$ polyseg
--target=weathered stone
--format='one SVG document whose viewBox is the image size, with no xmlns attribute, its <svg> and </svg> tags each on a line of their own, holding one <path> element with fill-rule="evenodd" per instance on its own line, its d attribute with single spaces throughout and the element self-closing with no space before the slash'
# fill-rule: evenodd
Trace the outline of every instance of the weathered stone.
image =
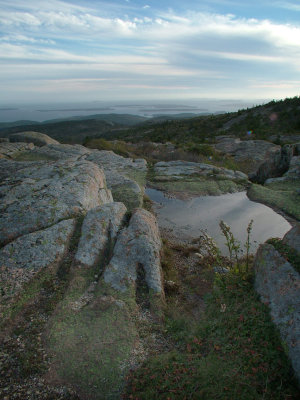
<svg viewBox="0 0 300 400">
<path fill-rule="evenodd" d="M 284 243 L 288 245 L 292 248 L 295 249 L 300 255 L 300 224 L 298 223 L 284 236 L 283 241 Z"/>
<path fill-rule="evenodd" d="M 279 139 L 281 143 L 296 143 L 300 141 L 300 135 L 273 135 L 269 137 L 269 139 L 270 141 L 275 142 Z"/>
<path fill-rule="evenodd" d="M 259 247 L 254 264 L 256 274 L 255 281 L 255 286 L 257 291 L 260 295 L 263 302 L 268 305 L 274 322 L 279 328 L 282 339 L 287 346 L 290 358 L 298 380 L 300 381 L 300 283 L 300 276 L 288 262 L 269 244 L 264 244 Z"/>
<path fill-rule="evenodd" d="M 147 167 L 147 162 L 143 159 L 139 159 L 125 158 L 121 156 L 116 154 L 112 151 L 98 151 L 96 150 L 91 153 L 86 159 L 102 166 L 104 170 L 112 170 L 120 172 L 126 172 L 131 169 L 134 170 L 138 170 L 146 173 Z"/>
<path fill-rule="evenodd" d="M 285 177 L 289 179 L 300 179 L 300 156 L 293 156 L 290 161 L 289 167 L 288 171 L 284 174 Z"/>
<path fill-rule="evenodd" d="M 94 164 L 87 161 L 78 161 L 38 162 L 18 163 L 6 160 L 0 160 L 0 176 L 6 177 L 0 187 L 0 195 L 2 199 L 0 207 L 0 243 L 5 244 L 19 236 L 50 226 L 63 219 L 69 218 L 85 212 L 102 204 L 113 201 L 110 191 L 106 189 L 105 177 L 102 171 Z"/>
<path fill-rule="evenodd" d="M 34 274 L 45 268 L 56 267 L 63 257 L 68 247 L 69 241 L 74 231 L 75 223 L 75 219 L 61 221 L 52 227 L 23 236 L 8 244 L 0 249 L 0 278 L 2 289 L 6 298 L 15 294 L 21 289 L 24 284 L 32 278 Z"/>
<path fill-rule="evenodd" d="M 2 143 L 7 142 L 5 143 L 9 142 L 9 138 L 0 138 L 0 143 Z"/>
<path fill-rule="evenodd" d="M 34 148 L 34 144 L 30 143 L 17 143 L 3 142 L 1 143 L 0 144 L 0 158 L 13 158 L 15 157 L 22 152 L 31 150 Z"/>
<path fill-rule="evenodd" d="M 19 156 L 18 161 L 61 160 L 69 160 L 73 161 L 85 159 L 94 163 L 104 170 L 108 188 L 112 190 L 114 200 L 122 202 L 126 205 L 129 210 L 141 206 L 143 201 L 144 188 L 146 183 L 147 165 L 146 161 L 142 159 L 133 160 L 133 159 L 120 156 L 111 151 L 104 151 L 92 150 L 80 145 L 54 144 L 50 144 L 27 152 L 23 151 Z"/>
<path fill-rule="evenodd" d="M 144 187 L 139 186 L 139 184 L 134 180 L 128 178 L 122 175 L 117 172 L 111 171 L 106 171 L 107 186 L 112 192 L 114 200 L 119 202 L 123 202 L 129 210 L 133 210 L 133 209 L 141 206 L 143 201 Z"/>
<path fill-rule="evenodd" d="M 222 153 L 230 155 L 234 157 L 235 161 L 244 163 L 247 162 L 247 167 L 249 171 L 249 177 L 253 178 L 261 164 L 270 159 L 273 160 L 275 156 L 280 158 L 281 149 L 280 146 L 274 144 L 263 140 L 250 140 L 242 141 L 238 138 L 226 137 L 222 137 L 219 141 L 215 146 L 216 150 L 220 151 Z"/>
<path fill-rule="evenodd" d="M 127 210 L 124 204 L 113 202 L 114 203 L 105 204 L 89 211 L 86 216 L 82 225 L 81 236 L 77 252 L 75 256 L 75 264 L 87 267 L 92 267 L 96 265 L 101 258 L 105 256 L 105 252 L 113 245 L 124 219 Z"/>
<path fill-rule="evenodd" d="M 145 210 L 141 209 L 136 209 L 133 214 L 128 227 L 123 229 L 118 237 L 114 250 L 112 259 L 104 272 L 104 281 L 109 284 L 115 289 L 123 292 L 130 288 L 137 280 L 137 272 L 138 268 L 143 268 L 145 275 L 145 279 L 149 289 L 156 293 L 163 293 L 162 281 L 160 263 L 161 240 L 156 219 L 152 214 Z"/>
<path fill-rule="evenodd" d="M 9 138 L 11 143 L 12 142 L 21 142 L 32 143 L 37 146 L 42 146 L 50 144 L 58 144 L 59 142 L 45 134 L 39 132 L 31 131 L 26 131 L 24 132 L 19 132 L 10 136 Z"/>
<path fill-rule="evenodd" d="M 241 161 L 251 159 L 256 161 L 261 162 L 268 158 L 270 154 L 275 153 L 280 150 L 280 146 L 274 144 L 263 140 L 253 140 L 241 141 L 240 139 L 228 137 L 224 137 L 222 141 L 221 139 L 215 146 L 216 149 L 224 153 L 234 156 L 236 161 Z"/>
</svg>

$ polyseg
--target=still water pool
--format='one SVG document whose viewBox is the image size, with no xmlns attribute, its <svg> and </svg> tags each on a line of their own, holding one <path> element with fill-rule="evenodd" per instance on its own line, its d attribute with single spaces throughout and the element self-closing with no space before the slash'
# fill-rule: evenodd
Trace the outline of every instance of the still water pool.
<svg viewBox="0 0 300 400">
<path fill-rule="evenodd" d="M 178 238 L 185 239 L 189 239 L 199 237 L 200 230 L 206 230 L 209 235 L 213 237 L 223 252 L 225 249 L 224 238 L 221 234 L 219 224 L 221 220 L 225 221 L 231 228 L 234 236 L 244 245 L 247 235 L 246 231 L 249 221 L 253 219 L 253 226 L 251 240 L 251 252 L 255 251 L 259 244 L 264 242 L 271 237 L 283 237 L 286 232 L 291 228 L 291 225 L 281 216 L 265 205 L 258 203 L 249 200 L 245 192 L 215 196 L 203 196 L 197 197 L 187 200 L 182 200 L 175 198 L 169 198 L 161 191 L 155 189 L 147 188 L 146 193 L 154 203 L 154 208 L 157 215 L 159 226 L 163 228 L 172 229 L 172 231 Z"/>
</svg>

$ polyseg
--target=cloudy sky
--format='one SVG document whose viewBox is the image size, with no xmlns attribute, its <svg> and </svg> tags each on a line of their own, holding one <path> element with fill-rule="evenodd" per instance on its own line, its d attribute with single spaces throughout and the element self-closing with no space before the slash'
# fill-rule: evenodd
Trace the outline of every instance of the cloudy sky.
<svg viewBox="0 0 300 400">
<path fill-rule="evenodd" d="M 184 0 L 84 0 L 38 0 L 0 0 L 0 103 L 27 102 L 117 100 L 178 100 L 203 98 L 232 99 L 276 99 L 299 95 L 300 81 L 300 0 L 294 0 Z"/>
</svg>

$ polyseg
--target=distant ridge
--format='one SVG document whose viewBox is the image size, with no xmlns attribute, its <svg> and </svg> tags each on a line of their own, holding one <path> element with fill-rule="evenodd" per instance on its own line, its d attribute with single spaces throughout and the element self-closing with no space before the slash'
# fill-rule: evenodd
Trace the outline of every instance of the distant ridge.
<svg viewBox="0 0 300 400">
<path fill-rule="evenodd" d="M 6 123 L 0 123 L 0 136 L 8 138 L 10 134 L 27 130 L 37 130 L 63 143 L 83 143 L 87 137 L 102 137 L 106 139 L 120 139 L 130 141 L 146 140 L 166 142 L 171 140 L 180 143 L 185 141 L 198 142 L 210 141 L 219 135 L 231 135 L 242 138 L 268 139 L 269 137 L 290 134 L 300 134 L 300 97 L 296 97 L 278 101 L 272 101 L 266 104 L 233 112 L 217 112 L 213 114 L 205 113 L 200 114 L 183 113 L 168 115 L 157 115 L 152 118 L 129 114 L 97 114 L 86 116 L 77 116 L 40 122 L 23 120 Z"/>
</svg>

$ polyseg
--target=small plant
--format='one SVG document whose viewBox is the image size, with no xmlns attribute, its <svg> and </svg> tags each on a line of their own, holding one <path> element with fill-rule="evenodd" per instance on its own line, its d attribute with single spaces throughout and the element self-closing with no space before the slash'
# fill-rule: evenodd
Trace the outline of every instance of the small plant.
<svg viewBox="0 0 300 400">
<path fill-rule="evenodd" d="M 236 240 L 230 228 L 224 221 L 220 221 L 220 224 L 219 224 L 221 231 L 224 236 L 226 240 L 226 245 L 228 249 L 229 253 L 230 267 L 233 268 L 234 266 L 234 257 L 237 266 L 240 271 L 239 257 L 240 245 L 240 241 Z"/>
<path fill-rule="evenodd" d="M 253 224 L 253 220 L 251 220 L 247 227 L 247 237 L 244 246 L 246 253 L 243 258 L 243 251 L 241 247 L 241 243 L 235 238 L 229 226 L 224 221 L 220 221 L 219 225 L 222 233 L 225 238 L 228 251 L 230 257 L 226 257 L 222 255 L 215 241 L 208 235 L 206 231 L 202 231 L 200 236 L 196 241 L 199 247 L 199 251 L 203 258 L 205 258 L 207 264 L 211 266 L 217 265 L 219 271 L 216 271 L 222 282 L 225 272 L 232 271 L 241 275 L 248 274 L 249 270 L 250 256 L 250 249 L 251 243 L 250 241 Z"/>
<path fill-rule="evenodd" d="M 246 252 L 246 272 L 250 271 L 249 270 L 249 258 L 250 242 L 250 238 L 253 224 L 253 220 L 251 220 L 248 225 L 247 230 L 247 239 L 245 244 Z"/>
</svg>

